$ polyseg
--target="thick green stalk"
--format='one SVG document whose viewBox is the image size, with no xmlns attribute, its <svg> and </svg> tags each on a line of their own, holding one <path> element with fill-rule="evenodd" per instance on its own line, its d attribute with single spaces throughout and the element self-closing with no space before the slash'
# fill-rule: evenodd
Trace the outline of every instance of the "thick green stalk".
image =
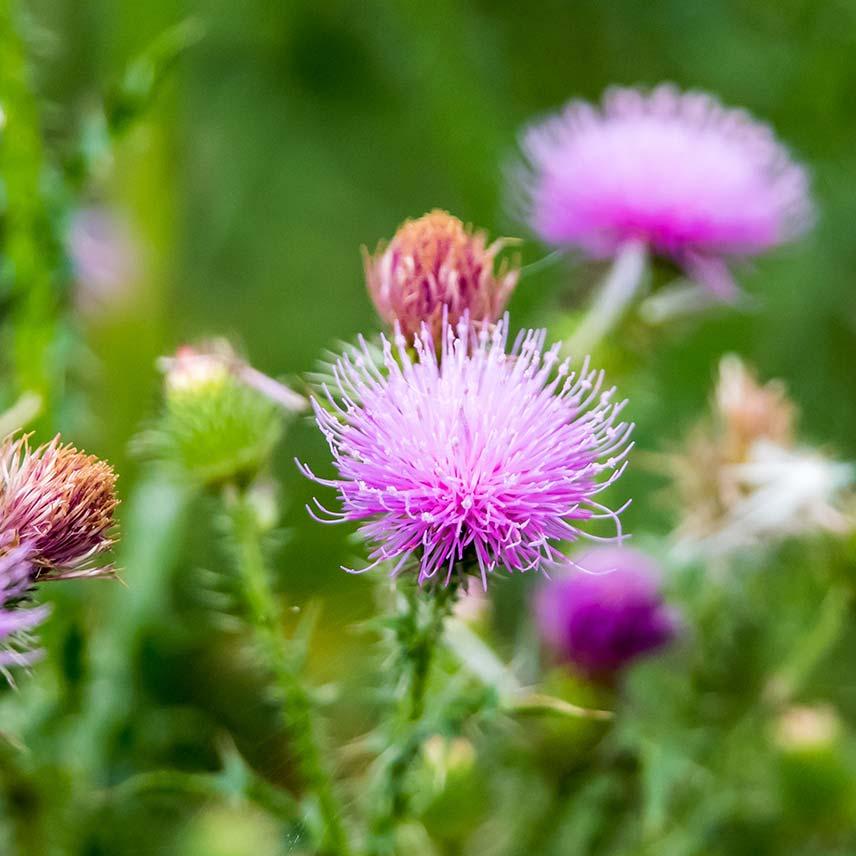
<svg viewBox="0 0 856 856">
<path fill-rule="evenodd" d="M 348 836 L 343 822 L 341 805 L 336 795 L 331 776 L 326 766 L 314 720 L 315 710 L 309 693 L 303 683 L 295 660 L 288 652 L 282 635 L 281 612 L 271 586 L 262 546 L 262 531 L 254 504 L 244 491 L 238 491 L 236 496 L 227 496 L 227 506 L 237 553 L 238 567 L 244 600 L 259 650 L 272 674 L 280 697 L 283 722 L 289 736 L 304 787 L 315 797 L 324 829 L 324 838 L 318 852 L 327 856 L 346 856 L 350 851 Z"/>
<path fill-rule="evenodd" d="M 399 823 L 406 818 L 409 806 L 406 784 L 407 775 L 428 733 L 426 718 L 426 692 L 436 651 L 442 640 L 445 621 L 451 612 L 457 596 L 457 586 L 453 585 L 428 590 L 420 588 L 408 593 L 406 611 L 399 619 L 397 638 L 400 672 L 404 685 L 401 695 L 396 731 L 393 735 L 374 799 L 366 852 L 368 856 L 388 856 L 394 852 L 395 831 Z"/>
</svg>

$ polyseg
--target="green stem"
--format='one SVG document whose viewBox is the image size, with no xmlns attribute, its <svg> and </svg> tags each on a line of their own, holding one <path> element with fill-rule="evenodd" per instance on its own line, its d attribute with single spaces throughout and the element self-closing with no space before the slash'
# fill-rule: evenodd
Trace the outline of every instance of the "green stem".
<svg viewBox="0 0 856 856">
<path fill-rule="evenodd" d="M 457 597 L 457 585 L 453 583 L 446 587 L 431 589 L 418 588 L 407 594 L 407 611 L 400 617 L 397 636 L 401 672 L 405 680 L 396 732 L 393 736 L 388 758 L 382 769 L 370 825 L 366 856 L 387 856 L 394 852 L 394 837 L 397 826 L 407 816 L 409 805 L 406 783 L 407 775 L 428 733 L 428 724 L 425 717 L 427 688 L 436 651 L 442 640 L 445 621 L 451 612 Z"/>
<path fill-rule="evenodd" d="M 849 595 L 843 588 L 836 586 L 829 590 L 820 606 L 818 617 L 811 630 L 803 635 L 798 646 L 774 675 L 768 685 L 766 694 L 769 701 L 781 704 L 788 702 L 798 694 L 815 668 L 829 652 L 840 638 L 845 626 L 845 621 L 850 602 Z"/>
<path fill-rule="evenodd" d="M 38 104 L 29 80 L 25 46 L 20 36 L 21 9 L 13 0 L 0 0 L 0 170 L 4 185 L 3 277 L 10 277 L 13 300 L 10 355 L 17 392 L 38 394 L 44 404 L 43 421 L 51 420 L 51 405 L 62 371 L 56 358 L 56 332 L 59 314 L 59 301 L 55 292 L 54 272 L 58 254 L 57 243 L 48 214 L 44 186 L 44 156 Z"/>
<path fill-rule="evenodd" d="M 350 852 L 348 836 L 343 823 L 341 806 L 335 792 L 331 776 L 325 765 L 319 737 L 314 724 L 314 707 L 309 693 L 302 682 L 297 665 L 284 646 L 281 629 L 281 613 L 271 585 L 262 547 L 262 530 L 252 501 L 242 490 L 227 499 L 233 535 L 235 539 L 240 578 L 244 599 L 259 649 L 273 675 L 282 705 L 282 718 L 297 760 L 300 776 L 304 785 L 315 797 L 323 826 L 324 839 L 318 852 L 327 856 L 344 856 Z"/>
</svg>

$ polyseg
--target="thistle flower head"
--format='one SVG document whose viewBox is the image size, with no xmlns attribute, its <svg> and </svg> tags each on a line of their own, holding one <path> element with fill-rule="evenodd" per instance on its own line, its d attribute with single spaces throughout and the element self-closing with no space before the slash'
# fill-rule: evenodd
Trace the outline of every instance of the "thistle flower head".
<svg viewBox="0 0 856 856">
<path fill-rule="evenodd" d="M 447 212 L 435 210 L 415 220 L 405 221 L 388 245 L 381 244 L 373 256 L 364 250 L 364 265 L 368 289 L 380 317 L 392 326 L 397 322 L 407 340 L 420 332 L 423 321 L 428 325 L 437 340 L 440 335 L 445 316 L 453 326 L 466 312 L 473 322 L 493 322 L 499 319 L 519 277 L 519 268 L 504 261 L 495 272 L 495 259 L 506 242 L 499 240 L 489 244 L 485 233 L 473 231 Z"/>
<path fill-rule="evenodd" d="M 30 559 L 32 550 L 28 544 L 22 544 L 0 554 L 0 671 L 7 673 L 8 666 L 27 666 L 39 657 L 40 652 L 34 648 L 30 632 L 46 618 L 50 607 L 25 607 L 21 603 L 36 576 L 36 570 Z"/>
<path fill-rule="evenodd" d="M 319 479 L 303 465 L 305 475 L 337 490 L 343 511 L 326 513 L 330 522 L 361 521 L 361 532 L 371 545 L 371 567 L 388 560 L 395 574 L 412 558 L 419 563 L 419 580 L 450 579 L 458 568 L 477 568 L 483 583 L 497 566 L 516 572 L 566 561 L 558 545 L 581 536 L 580 528 L 589 518 L 605 516 L 618 523 L 618 514 L 597 503 L 597 495 L 620 475 L 629 446 L 630 425 L 617 421 L 624 402 L 614 402 L 614 389 L 603 390 L 603 375 L 584 365 L 572 373 L 568 360 L 560 361 L 558 345 L 544 351 L 544 331 L 523 331 L 507 353 L 508 319 L 491 329 L 475 328 L 465 317 L 456 326 L 444 325 L 439 355 L 427 324 L 410 349 L 402 334 L 394 344 L 382 339 L 384 363 L 379 369 L 366 342 L 340 358 L 336 367 L 337 389 L 326 404 L 314 400 L 317 423 L 329 443 L 339 478 Z"/>
<path fill-rule="evenodd" d="M 854 480 L 854 467 L 830 458 L 818 450 L 795 442 L 796 409 L 780 381 L 762 384 L 736 355 L 722 358 L 711 414 L 694 429 L 683 452 L 668 458 L 679 500 L 682 520 L 678 531 L 679 551 L 722 556 L 747 547 L 770 543 L 798 534 L 820 530 L 841 533 L 855 526 L 853 518 L 840 508 L 840 500 Z"/>
<path fill-rule="evenodd" d="M 559 114 L 525 131 L 523 147 L 531 168 L 524 179 L 526 216 L 535 232 L 548 243 L 573 246 L 593 257 L 610 257 L 629 240 L 642 240 L 654 252 L 683 265 L 690 275 L 723 297 L 735 290 L 725 263 L 729 258 L 754 256 L 798 235 L 811 223 L 812 211 L 806 175 L 768 127 L 741 110 L 725 108 L 713 96 L 662 85 L 649 92 L 622 88 L 609 89 L 600 107 L 574 100 Z"/>
<path fill-rule="evenodd" d="M 535 601 L 536 621 L 543 641 L 559 661 L 572 664 L 589 677 L 610 677 L 638 658 L 662 647 L 672 640 L 678 629 L 677 617 L 664 603 L 659 592 L 659 570 L 651 559 L 638 551 L 622 547 L 611 546 L 592 549 L 576 560 L 580 569 L 543 583 Z"/>
<path fill-rule="evenodd" d="M 74 446 L 62 443 L 58 435 L 49 443 L 31 450 L 27 437 L 6 440 L 0 447 L 0 529 L 4 549 L 19 544 L 29 544 L 32 562 L 37 569 L 36 578 L 51 578 L 94 575 L 111 570 L 97 567 L 97 559 L 113 545 L 114 511 L 118 503 L 115 492 L 116 475 L 107 463 L 77 450 Z"/>
<path fill-rule="evenodd" d="M 159 427 L 148 436 L 149 444 L 159 456 L 179 465 L 184 471 L 204 484 L 214 484 L 254 474 L 269 457 L 283 430 L 285 416 L 306 407 L 305 399 L 281 383 L 259 372 L 238 356 L 226 341 L 217 340 L 197 348 L 184 346 L 171 357 L 160 359 L 159 365 L 164 374 L 165 409 Z"/>
</svg>

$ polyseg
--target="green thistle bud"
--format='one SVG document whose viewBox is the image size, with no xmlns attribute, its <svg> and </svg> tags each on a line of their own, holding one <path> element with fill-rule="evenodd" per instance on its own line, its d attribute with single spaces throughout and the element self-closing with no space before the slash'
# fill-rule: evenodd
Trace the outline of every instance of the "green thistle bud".
<svg viewBox="0 0 856 856">
<path fill-rule="evenodd" d="M 161 359 L 159 366 L 164 373 L 164 410 L 158 426 L 148 437 L 148 445 L 156 455 L 174 464 L 200 484 L 212 486 L 231 481 L 250 480 L 266 463 L 282 433 L 288 415 L 305 407 L 305 400 L 287 387 L 255 370 L 237 356 L 227 342 L 217 341 L 200 348 L 181 347 L 173 357 Z"/>
</svg>

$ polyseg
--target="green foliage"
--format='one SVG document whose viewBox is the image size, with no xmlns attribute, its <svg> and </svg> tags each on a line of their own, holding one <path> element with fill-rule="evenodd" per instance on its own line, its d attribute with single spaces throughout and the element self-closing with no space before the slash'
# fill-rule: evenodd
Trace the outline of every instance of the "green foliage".
<svg viewBox="0 0 856 856">
<path fill-rule="evenodd" d="M 739 272 L 748 305 L 660 326 L 632 318 L 597 356 L 630 404 L 637 448 L 615 494 L 634 501 L 623 521 L 639 542 L 665 558 L 674 521 L 658 454 L 673 450 L 707 401 L 715 365 L 725 351 L 741 353 L 767 377 L 782 377 L 802 410 L 802 436 L 845 460 L 856 457 L 856 412 L 853 407 L 856 134 L 853 0 L 735 0 L 729 3 L 556 1 L 315 3 L 44 0 L 0 2 L 0 413 L 30 392 L 40 399 L 39 440 L 59 426 L 80 446 L 116 459 L 122 493 L 121 583 L 71 584 L 39 594 L 55 608 L 42 634 L 46 657 L 0 693 L 0 853 L 25 856 L 314 854 L 333 803 L 354 827 L 384 800 L 372 841 L 353 836 L 356 849 L 436 856 L 851 856 L 856 850 L 855 542 L 828 536 L 742 554 L 726 565 L 667 566 L 668 599 L 683 613 L 684 631 L 676 648 L 634 669 L 615 687 L 594 687 L 541 661 L 528 616 L 534 578 L 493 579 L 488 612 L 472 635 L 494 654 L 486 669 L 443 646 L 427 601 L 391 620 L 386 578 L 345 575 L 363 550 L 348 527 L 321 527 L 309 519 L 303 505 L 320 489 L 299 476 L 294 457 L 327 476 L 325 442 L 306 420 L 295 420 L 278 449 L 287 419 L 278 406 L 230 376 L 212 386 L 168 395 L 158 418 L 152 358 L 181 342 L 221 332 L 241 342 L 257 367 L 271 373 L 309 371 L 326 348 L 378 330 L 362 281 L 359 248 L 391 234 L 400 221 L 439 205 L 495 234 L 519 234 L 503 200 L 503 176 L 522 123 L 574 96 L 596 97 L 610 83 L 673 81 L 708 90 L 767 119 L 811 169 L 821 219 L 811 237 Z M 76 313 L 64 233 L 71 212 L 91 203 L 117 208 L 136 229 L 146 262 L 130 308 L 97 318 Z M 599 274 L 524 241 L 525 274 L 510 306 L 513 328 L 545 323 L 556 340 L 571 335 Z M 822 741 L 788 742 L 780 724 L 795 709 L 830 710 L 836 726 Z M 252 496 L 261 469 L 281 486 L 290 538 L 274 552 L 268 510 Z M 300 770 L 300 735 L 282 705 L 329 734 L 315 770 Z M 206 572 L 231 584 L 230 623 L 210 608 L 198 580 Z M 170 465 L 169 477 L 124 454 L 140 423 L 152 416 L 142 445 Z M 327 771 L 337 782 L 332 804 L 318 799 Z M 611 711 L 613 718 L 581 718 L 579 708 Z M 316 621 L 305 620 L 308 601 L 324 602 Z M 240 563 L 258 587 L 241 589 Z M 315 386 L 331 379 L 329 364 L 320 366 Z M 30 406 L 11 411 L 12 422 L 33 415 Z"/>
</svg>

